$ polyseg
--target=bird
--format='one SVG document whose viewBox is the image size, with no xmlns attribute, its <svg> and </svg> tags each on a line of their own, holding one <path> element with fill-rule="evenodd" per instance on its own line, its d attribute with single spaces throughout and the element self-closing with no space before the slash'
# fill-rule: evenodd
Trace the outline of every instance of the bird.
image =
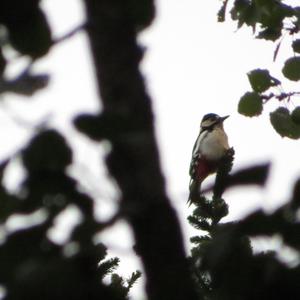
<svg viewBox="0 0 300 300">
<path fill-rule="evenodd" d="M 209 175 L 215 173 L 217 170 L 220 162 L 230 148 L 228 142 L 228 136 L 224 130 L 223 123 L 229 116 L 229 115 L 222 117 L 214 113 L 209 113 L 203 116 L 200 126 L 200 131 L 194 145 L 192 153 L 192 157 L 189 170 L 190 179 L 189 190 L 190 191 L 188 201 L 189 206 L 194 203 L 199 199 L 201 184 Z"/>
</svg>

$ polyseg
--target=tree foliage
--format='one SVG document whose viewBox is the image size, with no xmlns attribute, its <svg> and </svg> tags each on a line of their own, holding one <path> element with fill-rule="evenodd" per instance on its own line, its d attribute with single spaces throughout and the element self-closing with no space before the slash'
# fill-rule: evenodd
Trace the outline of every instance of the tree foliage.
<svg viewBox="0 0 300 300">
<path fill-rule="evenodd" d="M 134 273 L 127 282 L 114 272 L 119 262 L 118 258 L 106 259 L 107 251 L 103 244 L 97 244 L 93 243 L 93 236 L 105 226 L 95 219 L 93 199 L 78 190 L 78 183 L 66 173 L 66 168 L 72 163 L 72 151 L 61 134 L 54 130 L 43 130 L 34 137 L 24 148 L 21 154 L 22 161 L 27 172 L 27 176 L 20 188 L 19 194 L 11 194 L 1 185 L 0 219 L 2 227 L 11 216 L 18 215 L 23 217 L 27 222 L 15 230 L 6 232 L 0 247 L 0 260 L 1 264 L 0 281 L 6 290 L 5 299 L 36 299 L 40 298 L 51 299 L 61 298 L 72 299 L 81 299 L 87 297 L 94 299 L 101 297 L 109 299 L 127 299 L 129 289 L 140 273 Z M 62 244 L 56 244 L 49 239 L 49 231 L 54 227 L 57 217 L 71 206 L 79 211 L 83 219 L 73 228 L 66 242 Z M 112 273 L 110 284 L 104 284 L 103 279 Z M 2 175 L 7 165 L 7 162 L 2 167 Z M 34 213 L 41 217 L 34 217 Z"/>
<path fill-rule="evenodd" d="M 289 5 L 280 0 L 235 0 L 229 9 L 228 0 L 224 0 L 221 8 L 218 14 L 218 20 L 222 22 L 225 21 L 228 9 L 230 18 L 237 23 L 238 28 L 245 26 L 251 27 L 256 38 L 276 43 L 274 54 L 274 61 L 276 60 L 281 44 L 290 36 L 289 42 L 293 56 L 286 59 L 282 69 L 282 74 L 286 81 L 292 81 L 299 82 L 300 78 L 300 41 L 299 37 L 300 27 L 300 6 L 296 6 L 297 3 Z M 280 102 L 286 101 L 289 102 L 293 96 L 294 98 L 300 94 L 299 90 L 284 92 L 284 81 L 283 83 L 275 77 L 270 74 L 269 70 L 259 68 L 249 72 L 248 77 L 252 90 L 245 93 L 241 98 L 238 105 L 238 112 L 249 117 L 257 116 L 261 114 L 264 106 L 271 100 L 276 100 Z M 270 120 L 273 127 L 281 136 L 296 139 L 300 139 L 300 133 L 297 124 L 288 115 L 293 114 L 293 110 L 299 110 L 299 106 L 293 107 L 285 115 L 285 119 L 283 119 L 281 106 L 270 114 Z"/>
<path fill-rule="evenodd" d="M 111 151 L 106 160 L 107 167 L 117 183 L 121 194 L 119 207 L 115 217 L 107 223 L 102 223 L 95 218 L 94 199 L 78 189 L 80 183 L 69 176 L 66 170 L 72 163 L 72 151 L 62 134 L 51 128 L 38 128 L 36 134 L 20 154 L 27 175 L 18 192 L 12 195 L 1 185 L 1 223 L 6 231 L 7 222 L 12 216 L 19 215 L 32 223 L 12 232 L 6 232 L 3 242 L 0 246 L 0 283 L 6 290 L 5 299 L 112 299 L 127 299 L 129 290 L 141 274 L 135 271 L 129 279 L 124 279 L 115 272 L 119 259 L 106 259 L 106 249 L 103 244 L 95 244 L 93 237 L 120 218 L 126 219 L 132 228 L 136 242 L 135 251 L 140 256 L 145 270 L 146 292 L 149 300 L 164 299 L 197 299 L 189 271 L 178 220 L 166 194 L 164 179 L 160 169 L 158 151 L 155 140 L 151 100 L 146 91 L 144 81 L 139 69 L 139 64 L 143 56 L 143 49 L 137 43 L 137 33 L 151 24 L 155 14 L 155 6 L 152 0 L 82 0 L 87 22 L 58 39 L 53 38 L 51 28 L 39 0 L 20 1 L 3 0 L 0 4 L 0 94 L 13 93 L 29 96 L 48 85 L 49 75 L 34 72 L 34 65 L 39 58 L 46 56 L 55 45 L 74 35 L 80 30 L 86 30 L 91 47 L 95 67 L 96 79 L 100 92 L 103 110 L 92 115 L 81 114 L 74 119 L 75 126 L 80 132 L 97 141 L 107 140 L 111 145 Z M 71 207 L 76 208 L 82 219 L 72 229 L 68 240 L 61 245 L 53 242 L 49 236 L 49 231 L 53 228 L 58 217 Z M 8 76 L 7 71 L 10 62 L 6 55 L 7 48 L 13 49 L 18 57 L 27 58 L 28 64 L 19 74 L 12 78 Z M 5 174 L 10 158 L 3 163 L 1 171 Z M 102 279 L 111 274 L 109 282 Z M 34 222 L 36 214 L 39 218 Z"/>
</svg>

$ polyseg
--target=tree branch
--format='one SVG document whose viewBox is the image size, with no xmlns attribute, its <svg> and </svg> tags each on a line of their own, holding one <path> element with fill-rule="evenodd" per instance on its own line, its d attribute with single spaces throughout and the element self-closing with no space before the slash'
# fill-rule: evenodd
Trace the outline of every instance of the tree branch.
<svg viewBox="0 0 300 300">
<path fill-rule="evenodd" d="M 116 132 L 108 137 L 112 146 L 112 150 L 107 160 L 109 170 L 116 180 L 122 192 L 122 201 L 125 211 L 129 211 L 127 219 L 133 230 L 136 243 L 136 249 L 142 260 L 146 275 L 146 290 L 149 300 L 180 300 L 185 299 L 194 300 L 199 299 L 194 289 L 185 255 L 180 227 L 175 213 L 166 195 L 165 188 L 165 182 L 161 172 L 157 147 L 154 134 L 151 102 L 145 90 L 144 80 L 139 70 L 139 63 L 142 57 L 142 51 L 136 41 L 136 35 L 138 24 L 134 23 L 129 5 L 130 1 L 120 0 L 84 0 L 86 8 L 89 26 L 87 28 L 94 60 L 97 79 L 103 106 L 103 114 L 106 118 L 106 125 L 114 127 L 115 120 L 120 120 L 125 127 L 116 126 Z M 148 0 L 134 5 L 147 5 L 152 8 L 152 1 Z"/>
</svg>

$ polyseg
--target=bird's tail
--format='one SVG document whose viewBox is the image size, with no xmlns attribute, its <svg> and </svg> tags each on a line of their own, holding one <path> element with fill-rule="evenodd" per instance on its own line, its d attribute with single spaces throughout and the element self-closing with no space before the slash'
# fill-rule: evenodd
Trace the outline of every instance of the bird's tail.
<svg viewBox="0 0 300 300">
<path fill-rule="evenodd" d="M 200 195 L 201 181 L 195 180 L 196 179 L 192 179 L 190 180 L 189 189 L 189 197 L 187 201 L 188 206 L 189 206 L 193 203 L 197 203 L 199 201 Z"/>
</svg>

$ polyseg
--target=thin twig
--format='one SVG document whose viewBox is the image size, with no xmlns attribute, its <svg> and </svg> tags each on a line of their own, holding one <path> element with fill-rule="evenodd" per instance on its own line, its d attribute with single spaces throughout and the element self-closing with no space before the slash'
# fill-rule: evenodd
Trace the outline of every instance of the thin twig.
<svg viewBox="0 0 300 300">
<path fill-rule="evenodd" d="M 265 103 L 269 101 L 270 99 L 274 98 L 278 100 L 279 101 L 281 101 L 285 99 L 289 99 L 287 100 L 289 101 L 291 97 L 296 95 L 300 95 L 300 92 L 293 92 L 285 93 L 283 92 L 277 95 L 273 93 L 271 93 L 267 95 L 261 95 L 261 98 L 264 102 Z"/>
<path fill-rule="evenodd" d="M 68 39 L 73 37 L 76 34 L 86 28 L 87 24 L 87 22 L 85 22 L 81 24 L 72 29 L 71 31 L 57 38 L 53 39 L 52 44 L 52 45 L 56 45 L 62 42 L 63 42 Z"/>
</svg>

